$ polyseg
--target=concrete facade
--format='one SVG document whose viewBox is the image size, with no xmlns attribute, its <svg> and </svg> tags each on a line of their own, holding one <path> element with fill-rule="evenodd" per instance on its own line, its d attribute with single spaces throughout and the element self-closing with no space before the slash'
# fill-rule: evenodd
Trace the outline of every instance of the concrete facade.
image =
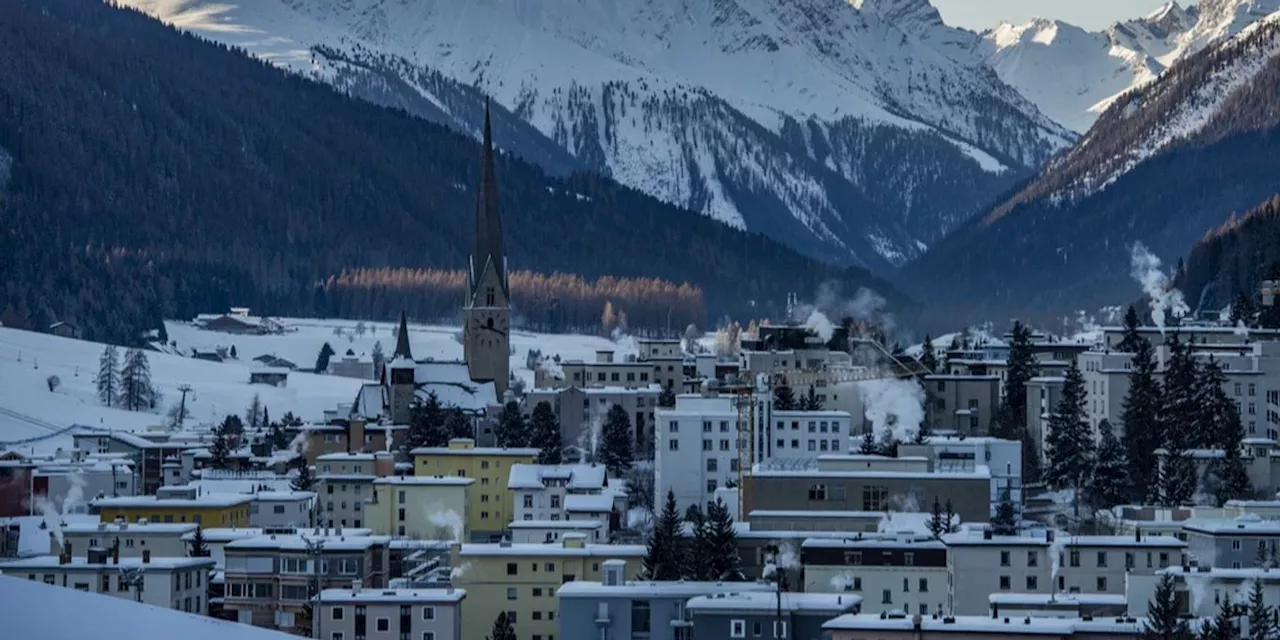
<svg viewBox="0 0 1280 640">
<path fill-rule="evenodd" d="M 1227 569 L 1237 569 L 1259 567 L 1263 562 L 1274 564 L 1280 557 L 1276 549 L 1280 544 L 1280 521 L 1266 520 L 1255 514 L 1249 513 L 1232 519 L 1190 520 L 1183 523 L 1183 532 L 1186 538 L 1187 553 L 1198 561 L 1200 566 Z"/>
<path fill-rule="evenodd" d="M 933 432 L 947 431 L 968 436 L 986 435 L 991 419 L 999 405 L 1000 389 L 1000 378 L 994 375 L 972 375 L 936 374 L 923 377 L 926 396 L 926 423 Z"/>
<path fill-rule="evenodd" d="M 168 558 L 152 557 L 149 553 L 137 558 L 114 558 L 99 550 L 100 554 L 89 553 L 77 557 L 57 556 L 38 556 L 0 564 L 0 574 L 93 593 L 129 599 L 160 607 L 204 615 L 208 612 L 207 594 L 209 575 L 214 566 L 213 560 L 206 558 Z"/>
<path fill-rule="evenodd" d="M 474 478 L 477 482 L 472 486 L 468 496 L 470 513 L 468 528 L 472 540 L 490 540 L 502 537 L 514 511 L 512 493 L 506 488 L 511 465 L 516 464 L 531 464 L 536 458 L 539 450 L 530 448 L 477 447 L 472 439 L 455 439 L 450 441 L 447 447 L 414 449 L 410 452 L 414 459 L 415 476 L 449 476 Z"/>
<path fill-rule="evenodd" d="M 373 499 L 373 481 L 378 478 L 378 468 L 376 454 L 362 453 L 329 453 L 316 458 L 316 482 L 319 518 L 321 526 L 363 527 L 366 519 L 365 508 L 367 502 Z M 381 466 L 385 467 L 390 461 L 390 456 Z M 385 476 L 388 469 L 383 469 Z"/>
<path fill-rule="evenodd" d="M 924 457 L 930 460 L 932 469 L 945 473 L 954 472 L 971 472 L 985 465 L 990 474 L 990 515 L 994 516 L 1002 493 L 1008 489 L 1015 508 L 1020 510 L 1023 496 L 1022 488 L 1022 445 L 1016 441 L 987 437 L 960 437 L 948 435 L 933 435 L 924 445 L 904 444 L 899 447 L 898 456 L 903 457 Z M 919 505 L 922 510 L 931 505 Z"/>
<path fill-rule="evenodd" d="M 470 494 L 476 479 L 454 476 L 391 476 L 374 480 L 372 501 L 365 506 L 366 525 L 377 534 L 428 540 L 464 541 L 468 539 L 470 516 Z"/>
<path fill-rule="evenodd" d="M 965 532 L 943 536 L 948 548 L 948 572 L 950 577 L 947 603 L 949 612 L 955 615 L 986 615 L 989 611 L 989 594 L 1005 592 L 1045 593 L 1051 590 L 1051 573 L 1050 542 L 1046 536 L 992 536 L 989 530 L 984 532 Z"/>
<path fill-rule="evenodd" d="M 62 535 L 66 543 L 71 544 L 72 554 L 85 552 L 91 548 L 99 548 L 111 551 L 118 542 L 119 557 L 124 558 L 141 558 L 144 551 L 150 551 L 153 557 L 187 557 L 188 546 L 183 537 L 193 532 L 200 526 L 193 523 L 179 524 L 147 523 L 110 523 L 102 522 L 95 525 L 68 524 L 62 526 Z M 60 553 L 56 539 L 50 538 L 51 554 Z"/>
<path fill-rule="evenodd" d="M 686 607 L 693 624 L 693 637 L 699 640 L 731 640 L 743 638 L 772 638 L 782 640 L 800 639 L 807 640 L 824 637 L 822 626 L 832 618 L 844 614 L 858 612 L 862 598 L 851 594 L 738 592 L 695 597 L 689 600 Z"/>
<path fill-rule="evenodd" d="M 616 404 L 625 411 L 631 423 L 634 434 L 633 445 L 638 458 L 649 458 L 653 447 L 655 413 L 661 389 L 655 384 L 643 387 L 602 386 L 546 388 L 532 389 L 526 393 L 526 410 L 530 412 L 540 402 L 547 402 L 560 421 L 563 443 L 584 452 L 590 451 L 592 434 L 598 432 L 612 406 Z"/>
<path fill-rule="evenodd" d="M 313 509 L 317 494 L 309 491 L 261 491 L 253 494 L 254 501 L 249 505 L 249 524 L 254 527 L 305 527 L 313 525 Z"/>
<path fill-rule="evenodd" d="M 888 539 L 872 537 L 865 539 L 809 539 L 801 545 L 801 559 L 804 569 L 804 593 L 849 593 L 862 597 L 862 612 L 877 613 L 899 610 L 913 614 L 928 615 L 946 610 L 948 575 L 946 546 L 939 541 L 907 535 Z"/>
<path fill-rule="evenodd" d="M 1060 593 L 1083 593 L 1112 594 L 1123 593 L 1126 579 L 1132 575 L 1151 575 L 1170 566 L 1182 566 L 1187 543 L 1170 536 L 1144 535 L 1140 532 L 1130 536 L 1072 536 L 1063 538 L 1059 574 L 1054 588 Z"/>
<path fill-rule="evenodd" d="M 311 637 L 326 640 L 353 640 L 357 638 L 368 640 L 462 640 L 460 606 L 466 595 L 465 591 L 451 588 L 433 589 L 366 589 L 360 584 L 354 584 L 348 589 L 324 589 L 315 600 L 320 624 L 313 624 Z"/>
</svg>

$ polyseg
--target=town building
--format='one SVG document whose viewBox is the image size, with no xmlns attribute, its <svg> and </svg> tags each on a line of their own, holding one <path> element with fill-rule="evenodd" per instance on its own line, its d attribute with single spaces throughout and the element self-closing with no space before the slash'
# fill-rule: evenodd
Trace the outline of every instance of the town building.
<svg viewBox="0 0 1280 640">
<path fill-rule="evenodd" d="M 430 476 L 390 476 L 373 480 L 372 501 L 365 506 L 365 524 L 379 534 L 403 538 L 460 542 L 469 540 L 471 499 L 476 479 L 472 477 L 434 475 Z"/>
<path fill-rule="evenodd" d="M 923 457 L 930 460 L 930 468 L 940 473 L 951 473 L 958 472 L 971 473 L 985 466 L 990 474 L 990 515 L 994 516 L 1003 494 L 1007 489 L 1016 510 L 1020 510 L 1023 501 L 1022 478 L 1022 447 L 1021 442 L 990 437 L 965 437 L 952 434 L 933 434 L 925 444 L 906 443 L 899 446 L 898 453 L 899 458 Z M 918 510 L 923 511 L 930 509 L 931 504 L 917 504 Z"/>
<path fill-rule="evenodd" d="M 327 640 L 353 640 L 358 638 L 368 640 L 462 640 L 460 606 L 466 595 L 465 590 L 450 588 L 428 589 L 367 589 L 357 580 L 347 589 L 332 588 L 323 590 L 315 599 L 317 621 L 313 626 L 312 637 Z"/>
<path fill-rule="evenodd" d="M 371 423 L 360 417 L 336 418 L 325 424 L 308 424 L 295 427 L 286 427 L 286 435 L 291 439 L 301 435 L 307 443 L 302 447 L 304 460 L 309 464 L 314 465 L 318 456 L 336 453 L 357 453 L 386 452 L 397 450 L 404 445 L 404 439 L 407 433 L 407 425 L 399 425 Z"/>
<path fill-rule="evenodd" d="M 1188 544 L 1175 537 L 1144 534 L 1139 531 L 1132 535 L 1063 536 L 1057 583 L 1054 588 L 1060 593 L 1123 593 L 1125 582 L 1128 576 L 1138 574 L 1153 574 L 1169 566 L 1181 566 L 1184 560 L 1183 555 Z"/>
<path fill-rule="evenodd" d="M 1224 600 L 1229 600 L 1233 603 L 1246 603 L 1254 582 L 1262 585 L 1264 603 L 1272 607 L 1280 606 L 1280 571 L 1267 568 L 1226 569 L 1203 566 L 1173 566 L 1154 574 L 1133 576 L 1126 583 L 1125 595 L 1128 603 L 1130 616 L 1141 617 L 1146 614 L 1148 605 L 1153 599 L 1158 583 L 1165 574 L 1174 579 L 1176 605 L 1180 614 L 1195 617 L 1211 617 L 1217 615 Z"/>
<path fill-rule="evenodd" d="M 1280 543 L 1280 521 L 1264 519 L 1255 513 L 1247 513 L 1231 519 L 1194 519 L 1183 522 L 1182 527 L 1186 540 L 1186 551 L 1192 557 L 1196 558 L 1200 566 L 1213 568 L 1234 569 L 1260 567 L 1268 563 L 1273 567 L 1280 558 L 1277 548 Z M 1165 566 L 1181 564 L 1172 556 Z"/>
<path fill-rule="evenodd" d="M 558 465 L 512 464 L 510 469 L 507 488 L 512 495 L 514 507 L 513 521 L 548 521 L 552 522 L 573 520 L 594 522 L 608 528 L 612 514 L 626 509 L 626 493 L 619 494 L 609 488 L 606 468 L 601 464 L 580 464 Z"/>
<path fill-rule="evenodd" d="M 946 611 L 948 575 L 947 546 L 933 538 L 911 535 L 873 536 L 840 539 L 816 538 L 802 542 L 800 558 L 804 569 L 804 592 L 853 594 L 862 598 L 862 610 L 870 614 L 897 610 L 923 615 Z"/>
<path fill-rule="evenodd" d="M 276 367 L 259 366 L 250 371 L 249 380 L 249 384 L 258 384 L 276 387 L 286 387 L 291 369 Z"/>
<path fill-rule="evenodd" d="M 121 454 L 136 461 L 134 467 L 140 478 L 137 494 L 153 495 L 163 484 L 162 465 L 169 457 L 180 457 L 184 450 L 193 446 L 188 443 L 176 443 L 157 441 L 132 433 L 122 432 L 103 432 L 94 431 L 72 433 L 75 449 L 89 453 L 106 454 L 110 453 Z"/>
<path fill-rule="evenodd" d="M 993 618 L 1008 617 L 1021 620 L 1026 617 L 1039 618 L 1106 618 L 1127 617 L 1129 608 L 1126 596 L 1122 590 L 1118 593 L 1013 593 L 1009 592 L 993 593 L 988 598 Z"/>
<path fill-rule="evenodd" d="M 692 622 L 685 605 L 690 598 L 720 594 L 750 592 L 765 592 L 772 594 L 775 587 L 768 583 L 674 581 L 670 582 L 628 581 L 626 560 L 608 560 L 602 563 L 603 572 L 601 581 L 576 580 L 560 586 L 555 594 L 559 601 L 558 630 L 557 636 L 563 640 L 578 638 L 647 638 L 651 640 L 688 640 L 691 636 Z M 545 635 L 540 640 L 555 640 Z"/>
<path fill-rule="evenodd" d="M 340 530 L 325 528 L 300 528 L 284 527 L 267 529 L 247 527 L 248 528 L 220 528 L 202 529 L 201 534 L 204 539 L 206 549 L 219 571 L 225 569 L 225 547 L 230 543 L 273 535 L 304 535 L 311 539 L 332 536 L 361 537 L 373 535 L 372 529 L 364 528 L 344 528 Z M 189 548 L 194 541 L 194 531 L 183 535 L 183 540 Z"/>
<path fill-rule="evenodd" d="M 533 448 L 477 447 L 473 439 L 454 439 L 445 447 L 415 448 L 410 453 L 414 459 L 415 475 L 424 477 L 437 475 L 473 478 L 477 481 L 469 493 L 469 520 L 467 528 L 473 540 L 488 540 L 500 538 L 515 511 L 511 492 L 506 488 L 512 464 L 532 464 L 540 452 Z"/>
<path fill-rule="evenodd" d="M 583 520 L 513 520 L 509 525 L 511 543 L 559 543 L 566 536 L 581 536 L 591 543 L 607 543 L 611 540 L 609 524 L 596 519 L 587 519 Z"/>
<path fill-rule="evenodd" d="M 103 549 L 89 549 L 83 554 L 74 557 L 65 551 L 60 555 L 36 556 L 0 564 L 0 574 L 93 593 L 131 599 L 150 605 L 203 615 L 208 612 L 207 583 L 214 564 L 209 558 L 155 557 L 146 549 L 138 558 L 121 558 L 113 556 Z"/>
<path fill-rule="evenodd" d="M 246 307 L 232 307 L 227 314 L 199 314 L 195 319 L 194 324 L 201 329 L 240 335 L 263 335 L 275 333 L 284 333 L 285 327 L 279 321 L 265 317 L 254 316 L 250 314 L 250 309 Z"/>
<path fill-rule="evenodd" d="M 375 380 L 377 375 L 374 369 L 374 363 L 371 356 L 367 354 L 356 354 L 353 349 L 348 348 L 342 356 L 330 359 L 327 373 L 331 375 L 366 380 Z"/>
<path fill-rule="evenodd" d="M 926 394 L 925 421 L 931 432 L 947 431 L 968 436 L 987 435 L 988 426 L 1000 402 L 1000 377 L 993 375 L 935 374 L 925 376 L 923 382 Z"/>
<path fill-rule="evenodd" d="M 558 630 L 557 620 L 559 607 L 556 591 L 564 584 L 578 580 L 601 581 L 603 562 L 613 559 L 627 560 L 627 579 L 633 579 L 646 550 L 643 545 L 599 545 L 586 543 L 582 536 L 566 536 L 557 544 L 516 544 L 508 542 L 458 545 L 454 547 L 452 565 L 458 574 L 452 584 L 467 591 L 469 597 L 463 604 L 463 638 L 484 638 L 500 611 L 506 611 L 519 637 L 553 640 Z"/>
<path fill-rule="evenodd" d="M 740 638 L 818 638 L 823 636 L 823 625 L 832 618 L 859 611 L 862 598 L 853 594 L 804 593 L 743 591 L 699 596 L 690 599 L 685 606 L 692 623 L 692 637 L 702 640 L 730 640 Z"/>
<path fill-rule="evenodd" d="M 319 518 L 323 526 L 363 527 L 366 519 L 365 506 L 374 496 L 374 481 L 380 477 L 388 477 L 394 469 L 393 459 L 389 453 L 381 452 L 377 454 L 369 453 L 332 453 L 316 457 L 316 484 L 319 506 Z"/>
<path fill-rule="evenodd" d="M 259 491 L 252 494 L 253 500 L 250 504 L 249 525 L 253 527 L 305 527 L 314 525 L 313 515 L 316 496 L 315 492 L 289 490 L 285 491 Z"/>
<path fill-rule="evenodd" d="M 681 390 L 685 376 L 684 371 L 684 353 L 681 339 L 642 338 L 636 340 L 638 354 L 637 360 L 652 365 L 651 381 L 657 384 L 660 389 L 670 389 L 677 394 Z"/>
<path fill-rule="evenodd" d="M 1068 619 L 1025 617 L 1021 618 L 964 615 L 952 616 L 880 616 L 864 614 L 839 616 L 823 625 L 823 629 L 829 632 L 831 640 L 933 640 L 995 638 L 1006 640 L 1044 640 L 1049 637 L 1064 640 L 1120 640 L 1140 637 L 1144 628 L 1144 622 L 1132 618 Z"/>
<path fill-rule="evenodd" d="M 224 610 L 241 622 L 257 626 L 287 630 L 304 627 L 312 621 L 299 618 L 306 610 L 310 596 L 308 589 L 318 579 L 321 590 L 351 585 L 354 579 L 375 590 L 387 586 L 389 561 L 388 552 L 389 538 L 382 536 L 357 536 L 335 529 L 317 534 L 307 531 L 291 534 L 269 534 L 237 540 L 224 545 Z"/>
<path fill-rule="evenodd" d="M 1015 536 L 993 535 L 990 529 L 979 531 L 968 530 L 942 537 L 948 548 L 948 580 L 947 611 L 954 615 L 986 615 L 989 611 L 989 594 L 1007 592 L 1030 593 L 1046 593 L 1052 590 L 1052 564 L 1050 547 L 1054 533 L 1048 530 L 1044 536 Z"/>
<path fill-rule="evenodd" d="M 1065 378 L 1060 376 L 1037 376 L 1029 380 L 1026 385 L 1027 392 L 1026 415 L 1028 432 L 1033 442 L 1037 443 L 1038 451 L 1047 451 L 1048 422 L 1061 401 L 1062 392 L 1065 382 Z"/>
<path fill-rule="evenodd" d="M 140 558 L 144 551 L 148 551 L 155 557 L 184 557 L 188 555 L 189 546 L 183 537 L 194 532 L 200 525 L 193 523 L 144 523 L 114 522 L 82 523 L 67 523 L 60 526 L 61 536 L 73 553 L 99 548 L 117 552 L 121 558 Z M 56 536 L 51 536 L 51 554 L 61 553 Z"/>
<path fill-rule="evenodd" d="M 250 506 L 254 499 L 252 495 L 236 494 L 218 494 L 200 493 L 197 487 L 160 487 L 157 495 L 98 499 L 91 502 L 91 509 L 98 514 L 102 522 L 110 523 L 119 520 L 129 523 L 151 522 L 156 523 L 192 523 L 208 527 L 248 526 Z"/>
<path fill-rule="evenodd" d="M 923 511 L 936 500 L 944 504 L 949 501 L 963 522 L 987 522 L 990 514 L 991 474 L 986 466 L 980 464 L 971 469 L 951 470 L 933 468 L 930 460 L 922 457 L 892 458 L 870 455 L 826 455 L 804 465 L 759 464 L 744 476 L 740 490 L 743 496 L 743 511 L 749 514 L 758 510 L 807 511 Z"/>
<path fill-rule="evenodd" d="M 617 385 L 595 386 L 569 386 L 531 389 L 525 395 L 525 409 L 530 412 L 541 402 L 547 402 L 560 422 L 562 439 L 570 451 L 575 451 L 580 459 L 598 445 L 600 434 L 608 413 L 614 405 L 620 406 L 629 418 L 634 434 L 633 446 L 638 458 L 646 458 L 653 449 L 655 414 L 661 389 L 655 384 L 639 387 L 629 387 Z"/>
</svg>

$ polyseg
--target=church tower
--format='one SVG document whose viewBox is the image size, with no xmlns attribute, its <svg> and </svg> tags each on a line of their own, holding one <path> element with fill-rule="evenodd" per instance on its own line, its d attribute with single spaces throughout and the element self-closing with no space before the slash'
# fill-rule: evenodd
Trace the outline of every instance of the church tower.
<svg viewBox="0 0 1280 640">
<path fill-rule="evenodd" d="M 391 421 L 396 424 L 408 424 L 416 392 L 416 365 L 410 349 L 406 314 L 402 311 L 399 323 L 396 347 L 390 362 L 385 365 L 384 377 L 389 378 L 388 399 Z M 389 368 L 389 377 L 385 372 Z"/>
<path fill-rule="evenodd" d="M 494 166 L 494 156 L 488 99 L 486 97 L 481 175 L 475 217 L 475 243 L 469 260 L 468 287 L 463 311 L 464 333 L 464 356 L 472 381 L 493 381 L 500 400 L 508 387 L 510 368 L 510 312 L 508 279 Z"/>
</svg>

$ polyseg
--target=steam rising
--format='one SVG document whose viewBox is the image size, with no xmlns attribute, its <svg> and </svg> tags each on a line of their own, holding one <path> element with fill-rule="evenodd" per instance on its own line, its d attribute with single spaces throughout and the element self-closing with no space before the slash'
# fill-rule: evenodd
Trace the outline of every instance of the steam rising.
<svg viewBox="0 0 1280 640">
<path fill-rule="evenodd" d="M 859 288 L 852 299 L 846 299 L 842 296 L 839 283 L 827 280 L 818 287 L 813 304 L 800 304 L 793 309 L 791 320 L 800 323 L 825 341 L 830 340 L 836 325 L 829 318 L 833 316 L 840 318 L 849 317 L 862 322 L 874 321 L 887 333 L 891 332 L 895 326 L 893 316 L 883 311 L 887 304 L 884 298 L 874 291 L 864 287 Z"/>
<path fill-rule="evenodd" d="M 762 573 L 762 577 L 766 579 L 772 578 L 777 572 L 779 568 L 785 571 L 798 571 L 801 567 L 800 559 L 795 550 L 794 545 L 790 542 L 784 542 L 778 545 L 779 550 L 776 556 L 769 562 L 765 564 Z"/>
<path fill-rule="evenodd" d="M 873 429 L 878 439 L 883 437 L 886 432 L 891 432 L 896 439 L 903 442 L 908 441 L 914 436 L 925 419 L 924 410 L 925 394 L 920 385 L 914 381 L 890 378 L 859 382 L 858 386 L 862 396 L 865 416 L 872 424 Z"/>
<path fill-rule="evenodd" d="M 457 512 L 452 510 L 433 512 L 429 517 L 429 521 L 435 526 L 449 531 L 452 542 L 462 542 L 464 525 L 462 519 Z"/>
<path fill-rule="evenodd" d="M 1162 270 L 1162 261 L 1152 253 L 1141 243 L 1135 243 L 1131 250 L 1131 276 L 1139 282 L 1150 301 L 1152 318 L 1156 326 L 1164 333 L 1167 313 L 1174 318 L 1180 318 L 1188 314 L 1190 310 L 1181 291 L 1171 286 L 1168 278 Z"/>
</svg>

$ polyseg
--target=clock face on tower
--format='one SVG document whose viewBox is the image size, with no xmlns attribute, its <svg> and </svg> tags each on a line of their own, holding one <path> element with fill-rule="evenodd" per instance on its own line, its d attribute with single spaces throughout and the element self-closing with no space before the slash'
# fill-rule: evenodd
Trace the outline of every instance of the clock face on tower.
<svg viewBox="0 0 1280 640">
<path fill-rule="evenodd" d="M 497 347 L 507 342 L 509 329 L 509 322 L 504 314 L 475 314 L 467 327 L 474 345 L 485 347 Z"/>
</svg>

